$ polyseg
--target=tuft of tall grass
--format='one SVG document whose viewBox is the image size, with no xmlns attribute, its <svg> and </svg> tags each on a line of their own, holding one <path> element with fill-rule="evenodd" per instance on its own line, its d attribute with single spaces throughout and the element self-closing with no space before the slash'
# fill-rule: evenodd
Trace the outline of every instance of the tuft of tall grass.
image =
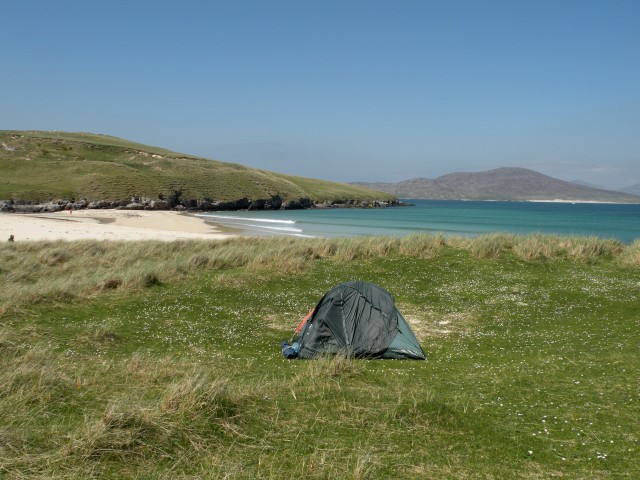
<svg viewBox="0 0 640 480">
<path fill-rule="evenodd" d="M 333 258 L 337 261 L 341 263 L 359 260 L 366 260 L 378 257 L 385 257 L 397 253 L 401 240 L 398 238 L 392 237 L 374 236 L 376 237 L 354 238 L 348 238 L 337 240 L 337 247 Z"/>
<path fill-rule="evenodd" d="M 562 251 L 556 237 L 548 235 L 538 234 L 528 236 L 518 237 L 512 249 L 514 254 L 521 259 L 527 261 L 531 261 L 543 259 L 552 259 L 560 256 Z"/>
<path fill-rule="evenodd" d="M 293 238 L 287 238 L 283 239 L 270 239 L 254 245 L 254 249 L 252 257 L 248 258 L 246 262 L 247 268 L 251 270 L 270 269 L 274 269 L 280 272 L 297 272 L 304 271 L 310 259 L 304 243 L 298 242 Z"/>
<path fill-rule="evenodd" d="M 362 480 L 370 478 L 376 473 L 379 467 L 378 463 L 375 458 L 376 457 L 373 451 L 366 451 L 366 452 L 357 454 L 355 462 L 355 466 L 352 473 L 353 480 Z"/>
<path fill-rule="evenodd" d="M 640 267 L 640 240 L 636 240 L 629 246 L 623 249 L 623 250 L 619 257 L 619 260 L 622 265 L 634 267 Z"/>
<path fill-rule="evenodd" d="M 182 417 L 192 417 L 203 414 L 209 419 L 218 418 L 227 418 L 233 416 L 237 413 L 237 404 L 230 392 L 229 380 L 222 378 L 211 378 L 211 374 L 195 373 L 171 384 L 167 389 L 161 403 L 161 411 Z"/>
<path fill-rule="evenodd" d="M 158 357 L 153 357 L 145 353 L 139 352 L 134 352 L 131 356 L 123 360 L 122 370 L 132 377 L 134 382 L 144 384 L 154 384 L 167 382 L 182 374 L 184 366 L 174 358 L 170 356 Z"/>
<path fill-rule="evenodd" d="M 624 246 L 621 242 L 611 239 L 603 239 L 595 237 L 579 237 L 571 236 L 565 237 L 553 235 L 536 234 L 525 236 L 519 236 L 513 247 L 513 252 L 520 258 L 527 261 L 546 259 L 562 258 L 567 257 L 579 262 L 594 262 L 602 258 L 607 258 L 619 255 L 623 252 Z"/>
<path fill-rule="evenodd" d="M 413 234 L 402 238 L 399 244 L 399 253 L 405 255 L 413 257 L 426 259 L 435 257 L 441 253 L 446 244 L 445 237 L 440 234 L 435 235 L 419 234 Z"/>
<path fill-rule="evenodd" d="M 0 375 L 0 399 L 6 399 L 15 406 L 20 405 L 45 405 L 53 401 L 63 400 L 72 389 L 74 384 L 72 378 L 57 366 L 57 358 L 48 350 L 38 346 L 22 350 L 17 348 L 6 340 L 4 340 L 2 373 Z"/>
<path fill-rule="evenodd" d="M 338 242 L 328 239 L 321 239 L 314 242 L 306 247 L 305 252 L 307 258 L 312 259 L 317 259 L 329 257 L 333 257 L 335 254 L 338 246 Z"/>
<path fill-rule="evenodd" d="M 107 325 L 101 324 L 103 325 L 96 325 L 85 331 L 75 338 L 75 342 L 80 345 L 92 348 L 93 350 L 97 350 L 105 346 L 111 345 L 119 341 L 119 335 L 117 334 Z"/>
<path fill-rule="evenodd" d="M 186 455 L 207 450 L 216 431 L 223 431 L 231 426 L 239 412 L 241 400 L 231 393 L 229 379 L 215 378 L 210 374 L 202 372 L 184 372 L 184 364 L 175 371 L 183 375 L 181 379 L 168 383 L 169 378 L 158 380 L 157 376 L 146 373 L 139 386 L 127 394 L 114 395 L 102 411 L 85 420 L 81 426 L 71 435 L 72 440 L 66 451 L 67 455 L 77 456 L 86 460 L 113 460 L 122 461 L 152 457 L 165 457 L 173 454 Z M 153 384 L 158 381 L 164 386 L 162 394 L 157 398 L 146 398 Z M 142 358 L 138 356 L 132 363 L 133 368 L 139 369 Z"/>
<path fill-rule="evenodd" d="M 562 248 L 566 251 L 568 256 L 579 261 L 593 262 L 600 258 L 606 258 L 619 255 L 624 251 L 624 246 L 620 241 L 613 239 L 603 239 L 596 237 L 569 237 L 567 238 L 557 237 L 556 240 Z"/>
<path fill-rule="evenodd" d="M 469 412 L 468 406 L 458 398 L 444 400 L 440 398 L 432 391 L 427 391 L 423 397 L 418 398 L 414 397 L 406 398 L 399 397 L 397 405 L 390 408 L 386 414 L 395 422 L 410 428 L 414 427 L 421 428 L 428 427 L 435 428 L 458 429 L 463 428 Z"/>
<path fill-rule="evenodd" d="M 493 259 L 499 258 L 506 251 L 510 250 L 513 246 L 515 240 L 515 236 L 510 234 L 496 233 L 495 234 L 481 235 L 477 237 L 469 238 L 455 238 L 447 243 L 453 246 L 468 251 L 476 258 Z"/>
<path fill-rule="evenodd" d="M 309 379 L 315 379 L 316 382 L 321 382 L 323 379 L 328 380 L 339 378 L 341 379 L 359 377 L 363 375 L 366 370 L 365 362 L 348 355 L 338 354 L 336 355 L 319 357 L 313 361 L 305 362 L 304 369 L 300 371 L 296 379 L 303 383 L 309 382 Z"/>
<path fill-rule="evenodd" d="M 11 355 L 17 350 L 17 346 L 14 339 L 12 334 L 8 330 L 4 329 L 0 329 L 0 358 Z"/>
<path fill-rule="evenodd" d="M 518 258 L 525 261 L 545 260 L 567 258 L 580 262 L 593 262 L 599 259 L 619 256 L 626 250 L 624 245 L 617 240 L 592 237 L 559 236 L 546 234 L 517 235 L 497 233 L 468 238 L 453 237 L 446 240 L 446 244 L 451 247 L 466 250 L 475 258 L 497 259 L 506 253 L 511 252 Z"/>
<path fill-rule="evenodd" d="M 122 461 L 135 457 L 141 457 L 154 453 L 163 438 L 167 444 L 168 437 L 173 430 L 171 424 L 154 410 L 140 406 L 134 398 L 122 398 L 108 404 L 101 417 L 92 421 L 85 421 L 73 435 L 71 442 L 67 448 L 67 455 L 78 456 L 85 460 L 99 460 L 110 459 Z"/>
</svg>

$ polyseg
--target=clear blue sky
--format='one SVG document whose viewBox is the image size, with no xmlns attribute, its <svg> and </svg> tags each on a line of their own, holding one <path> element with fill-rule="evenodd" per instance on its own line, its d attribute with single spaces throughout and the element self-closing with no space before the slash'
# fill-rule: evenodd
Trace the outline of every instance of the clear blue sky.
<svg viewBox="0 0 640 480">
<path fill-rule="evenodd" d="M 392 181 L 508 166 L 523 166 L 566 180 L 581 180 L 616 188 L 640 182 L 640 0 L 565 1 L 401 0 L 390 1 L 232 0 L 228 1 L 96 0 L 17 0 L 2 2 L 0 36 L 0 129 L 84 131 L 109 134 L 186 153 L 292 174 L 342 181 Z"/>
</svg>

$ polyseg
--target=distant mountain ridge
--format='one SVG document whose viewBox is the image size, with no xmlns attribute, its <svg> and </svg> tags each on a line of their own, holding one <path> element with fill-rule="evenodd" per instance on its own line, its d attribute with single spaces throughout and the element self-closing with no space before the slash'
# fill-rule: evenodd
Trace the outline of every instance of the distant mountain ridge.
<svg viewBox="0 0 640 480">
<path fill-rule="evenodd" d="M 612 189 L 615 191 L 626 193 L 634 195 L 640 196 L 640 183 L 635 184 L 625 187 Z M 579 185 L 586 186 L 599 189 L 610 190 L 605 187 L 601 185 L 598 185 L 587 182 L 577 180 L 572 182 Z"/>
<path fill-rule="evenodd" d="M 640 196 L 591 187 L 561 180 L 525 168 L 503 167 L 496 169 L 478 172 L 451 173 L 434 179 L 416 178 L 395 183 L 373 182 L 356 182 L 357 185 L 387 192 L 400 198 L 459 200 L 547 201 L 558 200 L 564 201 L 640 203 Z"/>
<path fill-rule="evenodd" d="M 640 183 L 638 184 L 632 185 L 628 187 L 621 189 L 621 191 L 634 195 L 636 195 L 640 196 Z"/>
</svg>

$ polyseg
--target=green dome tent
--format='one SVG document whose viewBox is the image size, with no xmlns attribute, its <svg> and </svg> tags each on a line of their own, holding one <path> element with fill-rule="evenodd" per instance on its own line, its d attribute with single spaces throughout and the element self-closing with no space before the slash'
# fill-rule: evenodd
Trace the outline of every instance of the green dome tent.
<svg viewBox="0 0 640 480">
<path fill-rule="evenodd" d="M 313 358 L 319 355 L 341 353 L 368 358 L 414 359 L 426 360 L 426 356 L 408 324 L 396 307 L 392 295 L 382 287 L 366 282 L 356 281 L 338 285 L 325 294 L 312 313 L 299 329 L 297 354 L 298 358 Z"/>
</svg>

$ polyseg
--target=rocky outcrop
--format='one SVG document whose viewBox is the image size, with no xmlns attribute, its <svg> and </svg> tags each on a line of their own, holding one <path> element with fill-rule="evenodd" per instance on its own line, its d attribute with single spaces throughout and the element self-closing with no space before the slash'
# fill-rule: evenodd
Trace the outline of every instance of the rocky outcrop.
<svg viewBox="0 0 640 480">
<path fill-rule="evenodd" d="M 107 201 L 103 200 L 99 200 L 101 201 L 95 201 L 88 204 L 87 208 L 92 209 L 105 209 L 110 208 L 111 203 Z"/>
<path fill-rule="evenodd" d="M 60 199 L 41 203 L 18 200 L 0 200 L 0 212 L 33 213 L 55 212 L 65 210 L 100 209 L 149 210 L 204 211 L 266 210 L 292 209 L 329 208 L 382 208 L 399 205 L 399 201 L 361 201 L 349 199 L 328 201 L 315 204 L 310 198 L 289 199 L 284 200 L 277 195 L 267 199 L 253 199 L 243 198 L 235 200 L 189 199 L 181 199 L 179 195 L 166 199 L 152 199 L 145 197 L 132 197 L 128 200 L 118 201 L 97 200 L 89 202 L 85 199 L 75 200 Z"/>
</svg>

